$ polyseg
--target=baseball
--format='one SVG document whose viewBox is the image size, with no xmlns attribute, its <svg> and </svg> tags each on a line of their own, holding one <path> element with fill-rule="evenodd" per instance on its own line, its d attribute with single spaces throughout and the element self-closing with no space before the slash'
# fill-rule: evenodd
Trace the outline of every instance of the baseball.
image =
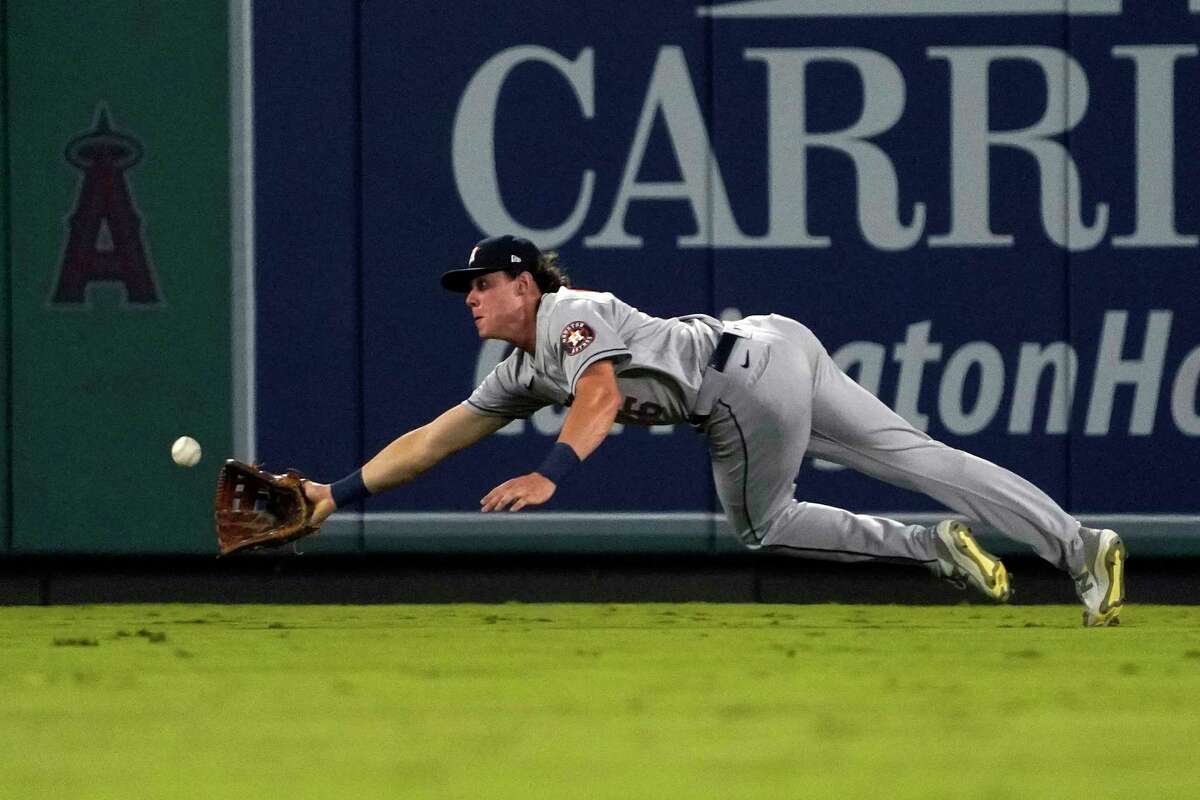
<svg viewBox="0 0 1200 800">
<path fill-rule="evenodd" d="M 171 456 L 176 464 L 185 467 L 191 467 L 195 465 L 201 460 L 202 452 L 200 445 L 195 439 L 189 436 L 180 436 L 173 444 L 171 448 Z"/>
</svg>

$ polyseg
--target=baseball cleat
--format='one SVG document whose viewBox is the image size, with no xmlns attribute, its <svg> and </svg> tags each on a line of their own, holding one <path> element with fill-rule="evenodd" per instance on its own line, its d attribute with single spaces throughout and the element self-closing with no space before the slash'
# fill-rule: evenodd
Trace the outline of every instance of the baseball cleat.
<svg viewBox="0 0 1200 800">
<path fill-rule="evenodd" d="M 1083 626 L 1088 627 L 1116 626 L 1120 623 L 1119 617 L 1124 601 L 1124 568 L 1126 557 L 1126 549 L 1121 539 L 1113 530 L 1106 529 L 1102 530 L 1080 527 L 1080 536 L 1084 544 L 1085 570 L 1074 577 L 1077 595 L 1085 607 L 1083 614 Z"/>
<path fill-rule="evenodd" d="M 969 526 L 954 520 L 940 522 L 933 530 L 933 538 L 937 557 L 938 575 L 961 588 L 970 586 L 995 602 L 1004 603 L 1011 597 L 1012 592 L 1008 572 L 999 559 L 982 549 L 972 535 Z"/>
</svg>

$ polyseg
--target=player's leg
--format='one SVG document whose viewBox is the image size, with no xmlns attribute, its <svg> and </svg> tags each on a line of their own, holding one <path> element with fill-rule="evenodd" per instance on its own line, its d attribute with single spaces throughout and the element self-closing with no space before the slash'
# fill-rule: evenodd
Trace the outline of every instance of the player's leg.
<svg viewBox="0 0 1200 800">
<path fill-rule="evenodd" d="M 798 556 L 846 561 L 881 559 L 933 565 L 938 560 L 931 530 L 795 499 L 795 479 L 809 441 L 814 365 L 813 353 L 769 326 L 755 330 L 755 339 L 739 342 L 729 360 L 727 386 L 706 428 L 717 492 L 731 524 L 747 547 L 779 550 Z"/>
<path fill-rule="evenodd" d="M 743 344 L 730 360 L 734 365 L 708 431 L 718 493 L 734 528 L 747 546 L 805 557 L 848 561 L 874 559 L 919 564 L 964 588 L 969 585 L 994 600 L 1005 601 L 1010 593 L 1007 575 L 1000 561 L 980 550 L 964 526 L 949 521 L 931 529 L 794 499 L 795 479 L 808 442 L 812 391 L 817 353 L 824 350 L 807 329 L 788 319 L 773 318 L 754 320 L 755 340 Z"/>
<path fill-rule="evenodd" d="M 988 523 L 997 530 L 1032 547 L 1040 556 L 1075 575 L 1083 569 L 1083 548 L 1079 523 L 1033 484 L 1010 471 L 985 460 L 938 442 L 914 427 L 842 372 L 823 349 L 817 359 L 813 401 L 813 432 L 808 452 L 887 482 L 925 494 L 966 517 Z"/>
</svg>

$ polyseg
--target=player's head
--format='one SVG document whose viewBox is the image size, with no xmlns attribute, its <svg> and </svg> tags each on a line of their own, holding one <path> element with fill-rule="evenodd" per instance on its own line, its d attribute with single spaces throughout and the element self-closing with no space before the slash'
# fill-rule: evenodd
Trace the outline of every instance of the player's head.
<svg viewBox="0 0 1200 800">
<path fill-rule="evenodd" d="M 441 277 L 441 284 L 448 290 L 464 293 L 466 305 L 470 309 L 478 335 L 482 338 L 505 340 L 531 351 L 535 344 L 537 311 L 542 295 L 566 285 L 566 279 L 557 265 L 557 254 L 543 254 L 528 240 L 506 235 L 482 240 L 471 251 L 467 267 L 450 270 Z"/>
<path fill-rule="evenodd" d="M 543 254 L 530 240 L 510 235 L 503 235 L 482 239 L 471 251 L 466 268 L 451 269 L 441 276 L 441 285 L 448 290 L 461 293 L 469 292 L 476 277 L 493 272 L 502 271 L 512 278 L 516 278 L 523 272 L 528 272 L 541 293 L 548 293 L 571 284 L 558 262 L 558 254 L 552 251 Z"/>
</svg>

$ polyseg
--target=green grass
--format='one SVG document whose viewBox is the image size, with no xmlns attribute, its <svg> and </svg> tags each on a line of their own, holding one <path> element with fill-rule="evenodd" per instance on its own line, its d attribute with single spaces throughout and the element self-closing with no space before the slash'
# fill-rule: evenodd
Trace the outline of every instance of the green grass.
<svg viewBox="0 0 1200 800">
<path fill-rule="evenodd" d="M 0 608 L 0 797 L 23 798 L 619 798 L 835 798 L 1183 797 L 1200 784 L 1195 744 L 1200 733 L 1200 608 L 1131 605 L 1121 628 L 1084 630 L 1074 606 L 1016 606 L 508 605 L 493 606 L 240 606 L 146 605 Z"/>
</svg>

